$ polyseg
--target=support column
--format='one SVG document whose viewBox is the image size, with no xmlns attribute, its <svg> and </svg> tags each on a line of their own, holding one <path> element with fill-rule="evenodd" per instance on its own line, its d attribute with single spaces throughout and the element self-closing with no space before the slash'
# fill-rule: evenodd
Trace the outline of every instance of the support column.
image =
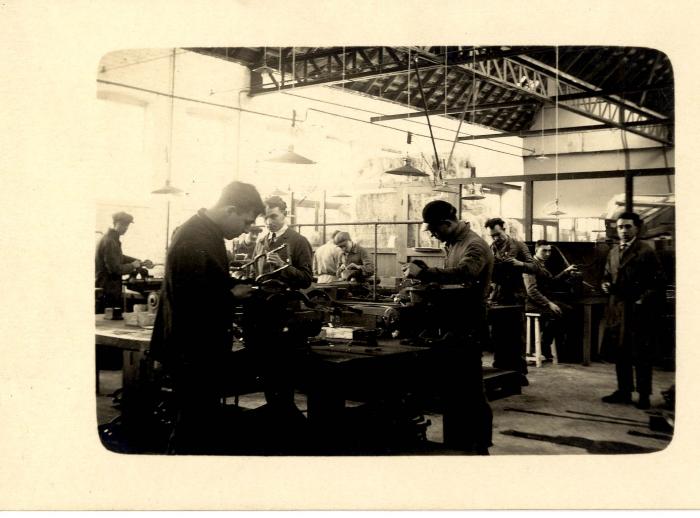
<svg viewBox="0 0 700 518">
<path fill-rule="evenodd" d="M 625 174 L 625 211 L 629 212 L 633 211 L 633 184 L 634 186 L 633 174 L 628 171 Z"/>
<path fill-rule="evenodd" d="M 523 187 L 523 205 L 524 213 L 523 222 L 525 237 L 525 241 L 532 241 L 533 209 L 533 187 L 534 181 L 525 181 Z"/>
</svg>

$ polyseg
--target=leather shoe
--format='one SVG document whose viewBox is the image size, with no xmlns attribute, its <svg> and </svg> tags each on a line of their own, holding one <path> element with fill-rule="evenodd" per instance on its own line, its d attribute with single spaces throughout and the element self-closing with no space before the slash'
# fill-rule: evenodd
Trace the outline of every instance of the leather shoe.
<svg viewBox="0 0 700 518">
<path fill-rule="evenodd" d="M 649 396 L 644 395 L 640 395 L 638 401 L 635 406 L 639 409 L 641 409 L 645 410 L 650 408 L 650 401 Z"/>
<path fill-rule="evenodd" d="M 632 404 L 631 394 L 619 391 L 616 391 L 611 394 L 603 397 L 602 401 L 606 403 L 619 404 Z"/>
</svg>

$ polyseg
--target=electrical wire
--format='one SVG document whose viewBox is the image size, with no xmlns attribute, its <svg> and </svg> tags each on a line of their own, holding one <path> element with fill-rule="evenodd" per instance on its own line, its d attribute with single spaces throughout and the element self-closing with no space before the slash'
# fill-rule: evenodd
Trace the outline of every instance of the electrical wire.
<svg viewBox="0 0 700 518">
<path fill-rule="evenodd" d="M 283 91 L 282 94 L 317 102 L 354 110 L 375 115 L 384 115 L 384 113 L 366 109 L 350 106 L 334 102 L 301 95 L 297 93 L 290 93 L 287 91 Z M 483 139 L 492 143 L 515 148 L 520 150 L 532 152 L 534 150 L 511 144 L 490 139 Z M 399 122 L 407 122 L 424 126 L 428 125 L 412 118 L 407 119 L 395 119 Z M 471 145 L 484 149 L 493 150 L 490 148 L 480 146 L 463 141 L 460 141 L 461 144 Z M 434 128 L 440 129 L 445 131 L 454 132 L 454 129 L 433 125 Z M 464 110 L 465 113 L 468 106 L 468 101 Z M 378 125 L 380 124 L 370 122 L 371 124 Z M 468 133 L 464 135 L 470 136 Z"/>
<path fill-rule="evenodd" d="M 559 195 L 558 186 L 558 175 L 559 171 L 558 156 L 558 139 L 559 117 L 559 110 L 558 106 L 559 98 L 559 51 L 558 46 L 555 46 L 555 68 L 556 72 L 555 95 L 555 202 L 557 206 L 555 210 L 558 210 Z"/>
<path fill-rule="evenodd" d="M 171 96 L 170 94 L 158 91 L 127 84 L 98 79 L 97 78 L 96 82 L 113 86 L 121 87 L 172 98 L 179 100 L 201 104 L 252 114 L 288 121 L 294 120 L 289 117 L 250 110 L 228 105 L 220 104 L 182 96 Z M 405 130 L 356 118 L 312 108 L 307 111 L 314 111 L 325 114 L 393 130 L 405 133 Z M 459 144 L 466 145 L 502 154 L 522 158 L 522 155 L 511 153 L 473 144 L 466 141 L 459 141 Z M 431 136 L 418 133 L 413 133 L 414 136 L 429 138 Z M 436 138 L 436 140 L 448 142 L 452 142 L 452 140 L 440 138 Z M 298 95 L 285 93 L 287 95 L 299 96 Z"/>
<path fill-rule="evenodd" d="M 313 108 L 308 108 L 308 111 L 312 111 L 338 117 L 362 123 L 385 128 L 404 133 L 406 133 L 406 130 L 372 122 L 361 119 L 326 111 Z M 496 150 L 489 148 L 468 143 L 464 141 L 460 141 L 459 144 L 469 145 L 490 151 L 511 156 L 522 158 L 522 155 Z M 430 139 L 429 135 L 417 133 L 412 133 L 412 136 L 415 136 Z M 438 141 L 451 142 L 453 141 L 449 139 L 439 138 L 434 139 Z"/>
<path fill-rule="evenodd" d="M 167 97 L 171 97 L 174 99 L 212 106 L 247 113 L 283 120 L 292 121 L 293 118 L 245 109 L 238 107 L 205 101 L 198 99 L 190 98 L 182 96 L 178 96 L 154 90 L 144 88 L 133 85 L 98 79 L 97 78 L 96 82 L 113 86 L 121 87 Z"/>
<path fill-rule="evenodd" d="M 172 64 L 171 81 L 170 114 L 169 134 L 168 157 L 167 182 L 171 182 L 172 166 L 173 144 L 174 121 L 174 94 L 175 90 L 176 54 L 176 49 L 173 47 L 172 54 Z"/>
</svg>

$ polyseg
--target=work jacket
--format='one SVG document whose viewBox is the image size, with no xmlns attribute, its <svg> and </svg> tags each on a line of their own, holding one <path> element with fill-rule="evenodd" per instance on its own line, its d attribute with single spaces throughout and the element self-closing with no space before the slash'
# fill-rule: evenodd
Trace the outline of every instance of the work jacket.
<svg viewBox="0 0 700 518">
<path fill-rule="evenodd" d="M 535 256 L 533 256 L 533 263 L 536 267 L 536 273 L 524 273 L 523 278 L 527 295 L 527 310 L 537 310 L 543 308 L 547 308 L 550 302 L 554 302 L 552 294 L 560 284 L 560 280 L 565 276 L 564 270 L 557 275 L 553 275 L 546 266 L 544 261 Z"/>
<path fill-rule="evenodd" d="M 165 363 L 170 362 L 180 369 L 189 365 L 201 367 L 207 365 L 215 367 L 232 347 L 232 322 L 234 301 L 231 289 L 236 281 L 229 274 L 228 261 L 222 230 L 201 210 L 178 229 L 167 253 L 163 285 L 151 340 L 151 353 L 154 358 Z"/>
<path fill-rule="evenodd" d="M 137 259 L 123 254 L 118 232 L 114 229 L 109 229 L 105 235 L 101 238 L 96 248 L 95 259 L 95 288 L 103 288 L 103 298 L 110 304 L 121 304 L 122 284 L 122 275 L 130 273 L 135 269 L 131 263 Z"/>
<path fill-rule="evenodd" d="M 342 273 L 347 267 L 349 265 L 354 263 L 355 265 L 359 266 L 363 276 L 368 277 L 374 273 L 374 265 L 369 253 L 366 249 L 357 243 L 354 243 L 349 252 L 344 252 L 340 259 L 340 265 L 337 272 L 337 276 L 340 277 Z"/>
<path fill-rule="evenodd" d="M 474 232 L 470 228 L 467 223 L 460 221 L 454 236 L 445 246 L 446 256 L 444 268 L 424 268 L 416 277 L 423 282 L 436 282 L 440 284 L 461 284 L 468 289 L 468 304 L 484 304 L 488 294 L 494 263 L 494 257 L 486 242 Z"/>
<path fill-rule="evenodd" d="M 291 228 L 287 228 L 282 234 L 276 236 L 274 243 L 270 243 L 270 234 L 259 240 L 256 244 L 254 256 L 266 251 L 279 247 L 284 243 L 288 246 L 277 253 L 283 261 L 291 265 L 273 276 L 285 282 L 293 289 L 303 289 L 309 287 L 313 281 L 312 264 L 312 250 L 311 246 L 306 238 Z M 264 256 L 256 263 L 257 275 L 270 271 L 270 265 L 266 264 Z"/>
<path fill-rule="evenodd" d="M 533 262 L 533 258 L 525 244 L 506 235 L 506 240 L 502 244 L 492 243 L 491 248 L 495 260 L 492 280 L 494 287 L 490 297 L 493 302 L 505 304 L 523 303 L 526 295 L 522 274 L 527 273 L 536 274 L 538 268 Z M 508 258 L 514 258 L 524 264 L 518 267 L 503 261 Z"/>
</svg>

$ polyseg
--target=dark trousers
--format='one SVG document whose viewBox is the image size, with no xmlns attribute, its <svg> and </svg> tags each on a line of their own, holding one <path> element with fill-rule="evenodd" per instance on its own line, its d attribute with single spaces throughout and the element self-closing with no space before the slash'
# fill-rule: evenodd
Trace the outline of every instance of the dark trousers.
<svg viewBox="0 0 700 518">
<path fill-rule="evenodd" d="M 469 311 L 468 328 L 455 330 L 447 341 L 432 348 L 431 355 L 433 364 L 431 370 L 434 374 L 433 383 L 442 403 L 444 443 L 450 447 L 467 450 L 487 448 L 492 445 L 492 428 L 493 414 L 485 394 L 482 369 L 482 351 L 489 339 L 484 307 Z"/>
<path fill-rule="evenodd" d="M 485 395 L 481 362 L 481 352 L 474 348 L 455 345 L 446 347 L 437 353 L 443 369 L 439 372 L 440 378 L 438 387 L 443 404 L 443 420 L 444 442 L 447 446 L 463 449 L 486 448 L 492 445 L 492 428 L 493 414 Z"/>
<path fill-rule="evenodd" d="M 624 303 L 624 316 L 621 324 L 617 330 L 619 336 L 617 342 L 618 346 L 616 350 L 616 369 L 619 391 L 629 393 L 635 390 L 635 386 L 632 374 L 636 375 L 636 391 L 641 395 L 650 395 L 652 391 L 652 367 L 653 321 L 654 315 L 643 307 L 630 303 Z"/>
<path fill-rule="evenodd" d="M 522 307 L 492 308 L 489 312 L 489 322 L 491 329 L 491 340 L 493 345 L 494 355 L 493 366 L 498 369 L 515 371 L 524 374 L 528 373 L 525 357 L 525 346 L 524 313 Z"/>
<path fill-rule="evenodd" d="M 566 343 L 567 333 L 567 329 L 571 327 L 571 320 L 573 307 L 559 301 L 553 301 L 562 311 L 561 315 L 555 314 L 549 307 L 531 306 L 527 305 L 527 311 L 537 312 L 541 315 L 540 320 L 542 328 L 542 332 L 541 349 L 544 356 L 549 358 L 552 356 L 551 347 L 552 342 L 556 339 L 558 350 L 561 351 Z"/>
<path fill-rule="evenodd" d="M 111 307 L 123 307 L 123 299 L 121 291 L 121 284 L 119 287 L 119 291 L 111 290 L 104 290 L 95 295 L 95 313 L 100 314 L 104 313 L 105 309 Z"/>
<path fill-rule="evenodd" d="M 222 452 L 227 442 L 227 434 L 221 398 L 222 392 L 218 377 L 211 369 L 200 365 L 181 365 L 173 375 L 173 388 L 176 406 L 176 417 L 169 447 L 170 453 L 183 454 L 217 454 Z"/>
</svg>

